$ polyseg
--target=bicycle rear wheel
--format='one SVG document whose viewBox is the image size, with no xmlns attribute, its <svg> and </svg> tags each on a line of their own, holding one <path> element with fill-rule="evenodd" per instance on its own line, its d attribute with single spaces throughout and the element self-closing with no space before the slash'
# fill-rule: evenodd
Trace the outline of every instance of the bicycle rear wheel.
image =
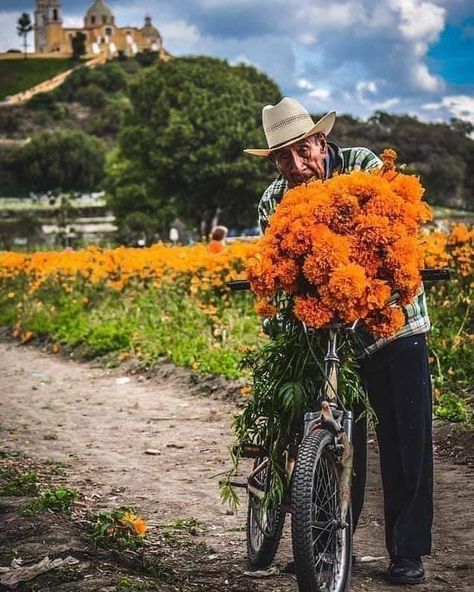
<svg viewBox="0 0 474 592">
<path fill-rule="evenodd" d="M 247 547 L 248 561 L 252 567 L 261 568 L 267 568 L 272 562 L 276 553 L 282 534 L 285 518 L 285 513 L 280 506 L 273 508 L 265 509 L 264 500 L 257 497 L 249 491 L 248 501 L 247 524 L 246 532 L 247 536 Z M 271 468 L 267 467 L 253 478 L 254 485 L 267 492 L 271 473 Z M 254 469 L 265 459 L 263 458 L 256 458 L 254 465 Z"/>
<path fill-rule="evenodd" d="M 339 472 L 334 444 L 334 436 L 329 431 L 321 429 L 310 433 L 304 440 L 299 448 L 292 484 L 292 540 L 296 574 L 300 592 L 343 592 L 347 590 L 350 578 L 352 553 L 352 536 L 351 513 L 346 517 L 346 524 L 341 524 L 340 513 Z"/>
</svg>

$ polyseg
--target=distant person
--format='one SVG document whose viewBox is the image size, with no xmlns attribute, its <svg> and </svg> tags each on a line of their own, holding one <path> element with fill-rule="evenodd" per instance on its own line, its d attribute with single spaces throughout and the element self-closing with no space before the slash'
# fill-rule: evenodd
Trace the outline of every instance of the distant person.
<svg viewBox="0 0 474 592">
<path fill-rule="evenodd" d="M 225 246 L 225 242 L 228 232 L 227 227 L 223 226 L 217 226 L 213 228 L 210 237 L 210 241 L 208 247 L 208 252 L 215 254 L 222 252 Z"/>
</svg>

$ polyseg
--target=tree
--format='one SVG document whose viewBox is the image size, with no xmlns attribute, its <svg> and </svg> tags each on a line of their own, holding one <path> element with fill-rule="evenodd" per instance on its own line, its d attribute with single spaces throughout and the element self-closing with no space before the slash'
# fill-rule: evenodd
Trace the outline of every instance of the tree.
<svg viewBox="0 0 474 592">
<path fill-rule="evenodd" d="M 71 38 L 72 56 L 73 60 L 79 60 L 81 56 L 86 55 L 86 42 L 87 36 L 83 32 L 79 31 Z"/>
<path fill-rule="evenodd" d="M 28 35 L 33 29 L 29 13 L 23 13 L 20 17 L 17 22 L 17 29 L 18 35 L 23 37 L 23 47 L 24 59 L 27 59 L 27 49 L 28 45 L 27 38 Z"/>
<path fill-rule="evenodd" d="M 457 118 L 450 118 L 450 127 L 455 131 L 461 134 L 466 136 L 471 137 L 474 131 L 474 126 L 471 122 Z"/>
<path fill-rule="evenodd" d="M 55 132 L 42 132 L 33 137 L 31 141 L 18 149 L 10 165 L 17 179 L 17 184 L 27 190 L 35 190 L 44 191 L 57 189 L 62 191 L 75 190 L 91 191 L 99 189 L 104 175 L 105 157 L 105 147 L 99 139 L 89 136 L 81 131 L 60 130 Z"/>
<path fill-rule="evenodd" d="M 237 228 L 256 224 L 256 202 L 273 173 L 270 163 L 263 159 L 250 158 L 241 151 L 246 147 L 265 145 L 261 125 L 261 111 L 263 104 L 277 101 L 280 96 L 279 87 L 264 75 L 246 66 L 231 67 L 227 62 L 207 57 L 193 57 L 161 62 L 139 77 L 138 82 L 130 88 L 132 110 L 127 116 L 119 138 L 119 149 L 115 170 L 109 169 L 108 182 L 112 207 L 120 218 L 133 211 L 149 212 L 163 228 L 177 215 L 193 227 L 203 227 L 207 233 L 213 219 L 220 210 L 221 222 Z M 134 199 L 130 198 L 129 187 L 133 189 Z"/>
</svg>

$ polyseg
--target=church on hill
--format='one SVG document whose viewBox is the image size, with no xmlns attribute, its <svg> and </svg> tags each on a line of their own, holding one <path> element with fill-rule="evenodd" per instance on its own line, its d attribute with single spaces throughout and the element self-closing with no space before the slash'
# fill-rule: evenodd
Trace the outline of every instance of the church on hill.
<svg viewBox="0 0 474 592">
<path fill-rule="evenodd" d="M 84 26 L 80 28 L 67 28 L 63 27 L 61 0 L 36 0 L 35 21 L 35 53 L 53 53 L 70 55 L 72 50 L 71 39 L 79 32 L 86 34 L 86 47 L 88 55 L 99 55 L 104 53 L 109 57 L 114 57 L 120 52 L 130 56 L 144 50 L 163 52 L 163 45 L 162 38 L 159 32 L 153 25 L 150 17 L 146 15 L 143 27 L 139 28 L 130 26 L 122 27 L 116 26 L 115 17 L 111 9 L 104 0 L 94 0 L 89 7 L 84 17 Z"/>
</svg>

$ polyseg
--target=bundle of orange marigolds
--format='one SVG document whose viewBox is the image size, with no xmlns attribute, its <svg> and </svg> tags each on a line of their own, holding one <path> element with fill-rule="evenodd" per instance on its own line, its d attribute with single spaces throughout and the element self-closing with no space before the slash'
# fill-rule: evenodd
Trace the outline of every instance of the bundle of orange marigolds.
<svg viewBox="0 0 474 592">
<path fill-rule="evenodd" d="M 424 190 L 417 177 L 396 172 L 394 166 L 396 152 L 387 149 L 382 155 L 384 167 L 375 173 L 359 172 L 338 176 L 326 181 L 317 181 L 292 189 L 287 192 L 271 218 L 267 231 L 257 244 L 255 254 L 247 261 L 247 273 L 253 291 L 261 298 L 256 306 L 257 313 L 269 317 L 277 313 L 272 301 L 279 289 L 290 295 L 293 315 L 311 327 L 318 328 L 335 320 L 339 320 L 349 323 L 361 318 L 376 337 L 385 337 L 393 334 L 405 324 L 401 305 L 409 303 L 420 288 L 421 282 L 419 270 L 423 267 L 423 248 L 418 237 L 421 224 L 431 219 L 431 210 L 422 200 Z M 395 291 L 398 295 L 397 305 L 387 305 L 390 298 Z"/>
</svg>

